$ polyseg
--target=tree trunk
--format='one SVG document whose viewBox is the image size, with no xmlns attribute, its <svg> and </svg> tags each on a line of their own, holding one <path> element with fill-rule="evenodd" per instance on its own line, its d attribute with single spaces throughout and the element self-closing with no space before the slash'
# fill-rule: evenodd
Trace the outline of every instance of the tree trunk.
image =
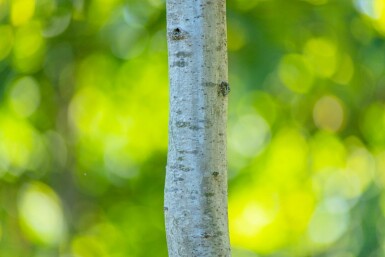
<svg viewBox="0 0 385 257">
<path fill-rule="evenodd" d="M 227 69 L 226 7 L 225 0 L 167 0 L 167 21 L 169 60 L 170 96 L 169 145 L 165 192 L 165 216 L 169 257 L 192 257 L 219 256 L 224 257 L 231 256 L 228 231 L 227 204 L 227 168 L 226 145 L 227 99 L 229 91 Z"/>
</svg>

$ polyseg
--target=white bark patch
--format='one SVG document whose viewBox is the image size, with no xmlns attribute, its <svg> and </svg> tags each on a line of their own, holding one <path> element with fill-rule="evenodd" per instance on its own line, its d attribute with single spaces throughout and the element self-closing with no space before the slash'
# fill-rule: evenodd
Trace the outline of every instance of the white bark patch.
<svg viewBox="0 0 385 257">
<path fill-rule="evenodd" d="M 224 0 L 167 0 L 167 20 L 169 61 L 170 95 L 169 147 L 165 191 L 165 209 L 166 228 L 169 257 L 204 257 L 219 256 L 224 257 L 231 256 L 228 232 L 227 207 L 227 168 L 226 145 L 227 97 L 230 90 L 227 71 L 226 5 Z"/>
</svg>

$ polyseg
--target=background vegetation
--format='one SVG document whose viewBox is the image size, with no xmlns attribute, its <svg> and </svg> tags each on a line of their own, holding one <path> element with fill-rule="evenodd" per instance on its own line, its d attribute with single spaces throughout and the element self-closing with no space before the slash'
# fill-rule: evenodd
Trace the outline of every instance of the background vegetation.
<svg viewBox="0 0 385 257">
<path fill-rule="evenodd" d="M 0 0 L 0 256 L 65 257 L 131 257 L 167 256 L 163 218 L 163 190 L 167 143 L 168 93 L 165 6 L 164 0 Z M 233 257 L 285 256 L 377 257 L 385 255 L 385 0 L 235 0 L 228 2 L 229 69 L 231 89 L 229 108 L 229 212 Z"/>
</svg>

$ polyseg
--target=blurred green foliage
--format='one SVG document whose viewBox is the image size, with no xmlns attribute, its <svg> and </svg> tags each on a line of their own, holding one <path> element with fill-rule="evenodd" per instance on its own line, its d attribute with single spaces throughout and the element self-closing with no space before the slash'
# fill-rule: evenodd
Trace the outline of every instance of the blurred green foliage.
<svg viewBox="0 0 385 257">
<path fill-rule="evenodd" d="M 167 256 L 163 218 L 163 191 L 167 144 L 168 95 L 165 0 L 0 0 L 0 256 L 65 257 Z M 230 231 L 234 257 L 270 256 L 275 257 L 378 257 L 385 255 L 385 0 L 228 0 L 228 35 L 230 84 L 228 137 L 229 167 L 229 207 Z"/>
</svg>

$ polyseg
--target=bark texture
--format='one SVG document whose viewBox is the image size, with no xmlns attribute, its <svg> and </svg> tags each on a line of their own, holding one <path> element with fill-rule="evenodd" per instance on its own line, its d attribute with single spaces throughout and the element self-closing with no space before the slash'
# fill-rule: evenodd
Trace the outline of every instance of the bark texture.
<svg viewBox="0 0 385 257">
<path fill-rule="evenodd" d="M 228 232 L 227 197 L 227 168 L 226 145 L 227 95 L 229 91 L 227 69 L 226 5 L 224 0 L 167 0 L 167 23 L 169 62 L 170 96 L 169 145 L 165 192 L 165 215 L 168 249 L 170 257 L 200 257 L 219 256 L 224 257 L 231 256 Z"/>
</svg>

